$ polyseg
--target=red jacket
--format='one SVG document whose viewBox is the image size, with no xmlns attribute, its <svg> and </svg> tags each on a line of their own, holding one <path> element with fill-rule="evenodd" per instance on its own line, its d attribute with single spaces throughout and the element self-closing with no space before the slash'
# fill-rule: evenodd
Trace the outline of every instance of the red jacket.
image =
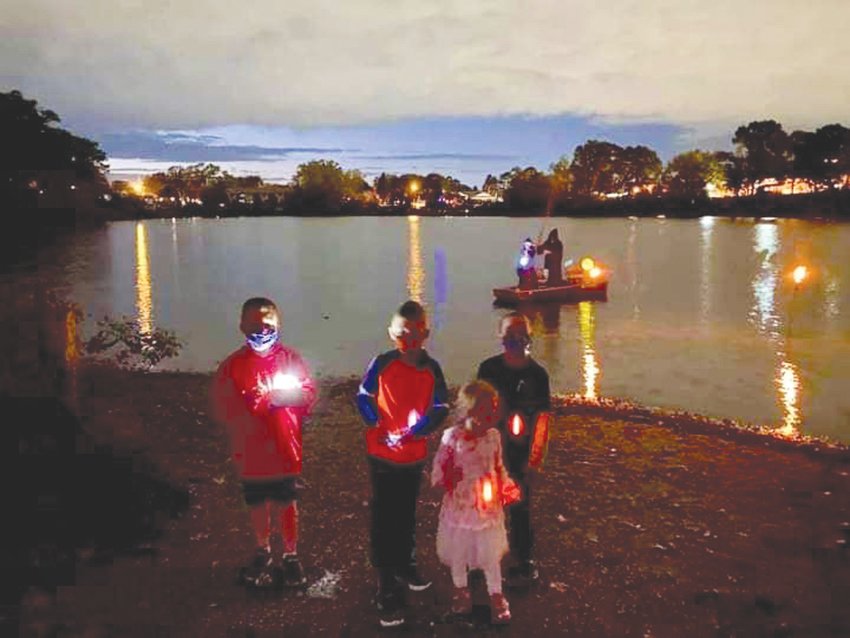
<svg viewBox="0 0 850 638">
<path fill-rule="evenodd" d="M 427 452 L 425 436 L 439 426 L 447 414 L 448 393 L 442 371 L 438 363 L 423 351 L 416 366 L 412 366 L 402 361 L 399 350 L 392 350 L 376 357 L 370 364 L 358 390 L 357 401 L 362 418 L 370 426 L 366 431 L 367 455 L 397 464 L 408 464 L 424 462 Z M 395 445 L 388 444 L 388 437 L 405 435 L 409 434 Z"/>
<path fill-rule="evenodd" d="M 257 354 L 246 345 L 229 356 L 219 367 L 214 378 L 211 394 L 213 415 L 227 426 L 230 435 L 233 458 L 241 478 L 245 480 L 272 480 L 300 474 L 302 467 L 302 422 L 312 409 L 316 399 L 315 385 L 303 360 L 295 350 L 278 343 L 264 356 Z M 307 401 L 302 407 L 275 407 L 270 404 L 269 396 L 272 380 L 277 373 L 294 375 L 301 383 Z"/>
</svg>

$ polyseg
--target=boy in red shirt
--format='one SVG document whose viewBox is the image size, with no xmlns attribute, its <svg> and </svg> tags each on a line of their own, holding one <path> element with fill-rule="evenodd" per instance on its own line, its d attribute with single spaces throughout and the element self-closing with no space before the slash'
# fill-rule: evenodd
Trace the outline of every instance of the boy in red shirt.
<svg viewBox="0 0 850 638">
<path fill-rule="evenodd" d="M 392 318 L 388 333 L 396 348 L 374 358 L 368 368 L 358 391 L 357 402 L 362 417 L 368 426 L 366 440 L 372 487 L 370 540 L 372 565 L 379 571 L 378 608 L 382 627 L 404 624 L 402 584 L 415 591 L 427 589 L 431 583 L 418 574 L 415 558 L 415 510 L 427 449 L 425 436 L 439 426 L 446 416 L 448 393 L 440 365 L 422 348 L 429 334 L 425 310 L 416 301 L 406 301 Z"/>
<path fill-rule="evenodd" d="M 253 561 L 242 573 L 246 583 L 256 586 L 269 586 L 273 582 L 270 536 L 273 520 L 278 521 L 283 543 L 283 578 L 286 585 L 300 587 L 305 581 L 302 567 L 297 557 L 297 505 L 296 480 L 302 469 L 302 425 L 316 401 L 316 389 L 306 365 L 298 353 L 280 342 L 281 315 L 270 299 L 255 297 L 243 303 L 239 329 L 246 337 L 246 343 L 221 363 L 214 378 L 211 394 L 213 417 L 225 425 L 230 436 L 233 460 L 242 483 L 244 500 L 249 509 L 257 546 Z"/>
</svg>

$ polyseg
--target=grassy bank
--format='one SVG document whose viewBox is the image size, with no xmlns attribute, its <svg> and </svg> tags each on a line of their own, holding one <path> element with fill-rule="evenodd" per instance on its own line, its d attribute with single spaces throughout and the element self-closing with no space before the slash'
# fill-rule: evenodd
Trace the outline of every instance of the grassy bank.
<svg viewBox="0 0 850 638">
<path fill-rule="evenodd" d="M 723 427 L 712 432 L 709 422 L 686 416 L 602 408 L 560 399 L 548 459 L 536 488 L 534 519 L 542 581 L 527 591 L 508 592 L 515 616 L 511 626 L 496 635 L 663 636 L 829 636 L 850 634 L 850 558 L 843 523 L 850 518 L 850 458 L 844 448 L 788 441 Z M 318 597 L 321 592 L 252 595 L 235 583 L 237 570 L 252 551 L 252 535 L 229 461 L 223 432 L 209 421 L 206 411 L 207 374 L 146 374 L 95 368 L 81 370 L 77 381 L 79 414 L 88 433 L 117 450 L 147 459 L 158 475 L 190 494 L 186 514 L 169 522 L 151 553 L 119 556 L 105 564 L 80 551 L 73 586 L 59 588 L 53 597 L 32 589 L 23 600 L 24 635 L 103 636 L 161 636 L 372 635 L 377 632 L 371 602 L 375 582 L 368 561 L 368 481 L 360 423 L 353 400 L 357 379 L 321 379 L 321 400 L 306 432 L 300 549 L 311 584 L 329 573 L 340 581 L 331 598 Z M 410 597 L 412 635 L 467 635 L 470 628 L 444 621 L 451 584 L 447 569 L 437 563 L 434 550 L 439 494 L 424 487 L 419 507 L 418 541 L 423 572 L 436 579 L 432 591 Z"/>
</svg>

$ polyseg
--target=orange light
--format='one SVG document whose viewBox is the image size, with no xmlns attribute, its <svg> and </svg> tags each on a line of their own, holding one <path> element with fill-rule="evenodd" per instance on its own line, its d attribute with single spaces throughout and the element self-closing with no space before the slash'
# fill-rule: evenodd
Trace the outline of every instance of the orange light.
<svg viewBox="0 0 850 638">
<path fill-rule="evenodd" d="M 595 266 L 594 260 L 590 257 L 584 257 L 580 262 L 581 269 L 585 271 L 591 271 Z"/>
<path fill-rule="evenodd" d="M 599 277 L 602 273 L 602 270 L 598 267 L 595 266 L 589 270 L 589 276 L 594 279 Z"/>
<path fill-rule="evenodd" d="M 484 503 L 491 503 L 493 499 L 493 486 L 491 480 L 488 478 L 484 478 L 482 485 L 482 499 Z"/>
<path fill-rule="evenodd" d="M 522 418 L 519 414 L 514 414 L 511 420 L 511 431 L 514 436 L 519 436 L 523 433 L 524 429 L 524 422 Z"/>
<path fill-rule="evenodd" d="M 792 274 L 793 279 L 795 284 L 799 284 L 807 278 L 808 274 L 808 270 L 805 266 L 801 265 L 795 268 Z"/>
</svg>

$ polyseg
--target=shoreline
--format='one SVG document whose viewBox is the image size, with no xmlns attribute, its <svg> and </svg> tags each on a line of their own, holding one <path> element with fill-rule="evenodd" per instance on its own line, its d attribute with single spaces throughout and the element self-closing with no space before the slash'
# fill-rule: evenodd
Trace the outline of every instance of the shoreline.
<svg viewBox="0 0 850 638">
<path fill-rule="evenodd" d="M 625 419 L 629 407 L 596 406 L 559 397 L 548 457 L 535 489 L 534 522 L 542 580 L 528 591 L 508 591 L 515 617 L 511 626 L 497 635 L 556 634 L 623 636 L 829 635 L 850 631 L 850 573 L 843 527 L 849 513 L 840 504 L 850 502 L 850 454 L 845 446 L 830 448 L 731 429 L 706 434 L 707 422 L 693 416 L 637 411 Z M 22 601 L 22 626 L 33 635 L 59 627 L 61 635 L 251 635 L 373 635 L 377 628 L 372 604 L 373 571 L 368 562 L 368 478 L 359 417 L 354 400 L 358 377 L 320 377 L 320 401 L 305 429 L 300 553 L 313 591 L 251 594 L 235 583 L 235 574 L 252 549 L 250 526 L 230 464 L 224 432 L 206 418 L 206 390 L 211 374 L 186 372 L 133 372 L 100 365 L 80 367 L 77 383 L 78 412 L 84 431 L 119 456 L 143 459 L 156 475 L 187 495 L 185 514 L 162 518 L 162 535 L 140 549 L 112 554 L 106 563 L 86 547 L 78 548 L 73 582 L 49 595 L 30 587 Z M 467 636 L 469 628 L 444 619 L 451 591 L 448 570 L 436 561 L 434 538 L 440 494 L 422 483 L 417 534 L 421 569 L 436 582 L 428 595 L 410 595 L 410 621 L 412 635 Z M 338 583 L 325 592 L 318 585 L 323 579 Z M 429 460 L 433 457 L 437 436 L 429 439 Z"/>
</svg>

